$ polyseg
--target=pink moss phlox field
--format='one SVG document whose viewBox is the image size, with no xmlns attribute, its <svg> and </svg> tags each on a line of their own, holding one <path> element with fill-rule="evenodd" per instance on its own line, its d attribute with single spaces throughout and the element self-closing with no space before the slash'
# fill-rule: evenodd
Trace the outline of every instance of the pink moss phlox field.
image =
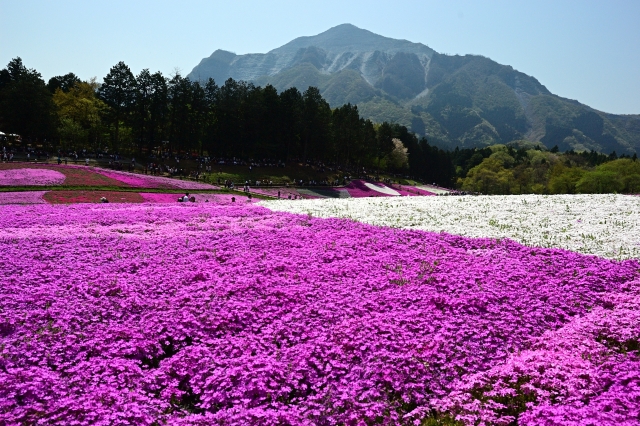
<svg viewBox="0 0 640 426">
<path fill-rule="evenodd" d="M 366 186 L 365 187 L 364 181 L 358 180 L 354 180 L 345 186 L 345 188 L 352 197 L 356 198 L 369 197 L 373 197 L 378 196 L 383 197 L 387 197 L 388 195 L 378 192 L 374 191 Z"/>
<path fill-rule="evenodd" d="M 405 185 L 399 185 L 396 184 L 392 185 L 387 185 L 391 188 L 399 192 L 403 196 L 435 196 L 436 194 L 413 186 Z"/>
<path fill-rule="evenodd" d="M 0 219 L 0 423 L 95 424 L 305 424 L 314 425 L 415 424 L 436 412 L 449 412 L 463 420 L 506 418 L 500 405 L 513 396 L 519 424 L 574 424 L 564 419 L 577 413 L 600 425 L 614 417 L 626 422 L 637 413 L 637 343 L 637 299 L 638 261 L 617 262 L 555 249 L 529 248 L 507 240 L 473 239 L 443 234 L 380 228 L 340 219 L 320 219 L 270 211 L 249 203 L 225 206 L 200 203 L 4 206 Z M 511 378 L 520 376 L 519 389 L 510 390 Z M 593 356 L 581 362 L 580 351 Z"/>
<path fill-rule="evenodd" d="M 206 203 L 204 202 L 213 203 L 219 205 L 226 205 L 239 204 L 260 201 L 256 199 L 249 200 L 247 196 L 231 194 L 212 194 L 206 193 L 204 194 L 191 194 L 189 195 L 195 197 L 196 203 Z M 177 203 L 178 198 L 183 196 L 185 194 L 179 194 L 171 193 L 173 194 L 157 193 L 139 193 L 147 203 Z M 235 197 L 235 202 L 231 200 Z"/>
<path fill-rule="evenodd" d="M 169 178 L 159 176 L 145 175 L 121 171 L 109 170 L 98 168 L 93 168 L 92 170 L 105 176 L 127 184 L 133 187 L 146 188 L 170 188 L 193 189 L 215 189 L 219 187 L 213 185 L 202 183 Z"/>
<path fill-rule="evenodd" d="M 436 405 L 442 410 L 456 413 L 469 423 L 481 425 L 512 424 L 518 410 L 525 413 L 518 419 L 520 424 L 585 424 L 637 425 L 640 418 L 640 361 L 637 350 L 640 337 L 640 280 L 621 285 L 618 291 L 606 294 L 603 298 L 604 303 L 584 316 L 573 321 L 558 330 L 549 331 L 529 343 L 523 352 L 508 358 L 506 362 L 488 370 L 465 378 L 457 383 L 453 392 Z M 524 412 L 527 402 L 532 409 Z M 513 405 L 513 401 L 518 401 L 522 406 Z"/>
<path fill-rule="evenodd" d="M 13 204 L 43 204 L 47 202 L 42 198 L 47 191 L 24 191 L 20 192 L 0 192 L 0 205 Z"/>
<path fill-rule="evenodd" d="M 36 186 L 57 185 L 63 183 L 65 179 L 65 175 L 57 171 L 53 170 L 38 168 L 21 168 L 19 169 L 0 170 L 0 186 Z"/>
<path fill-rule="evenodd" d="M 250 192 L 252 193 L 269 196 L 276 198 L 280 192 L 280 198 L 287 199 L 290 194 L 292 199 L 295 197 L 300 198 L 318 198 L 300 194 L 296 189 L 292 188 L 287 188 L 257 187 L 250 187 Z"/>
</svg>

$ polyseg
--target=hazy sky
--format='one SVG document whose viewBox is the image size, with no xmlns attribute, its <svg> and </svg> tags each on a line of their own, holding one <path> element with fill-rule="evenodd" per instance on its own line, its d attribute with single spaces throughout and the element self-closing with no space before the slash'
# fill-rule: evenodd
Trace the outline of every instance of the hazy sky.
<svg viewBox="0 0 640 426">
<path fill-rule="evenodd" d="M 590 1 L 586 0 L 430 1 L 397 0 L 380 2 L 370 1 L 326 0 L 317 2 L 297 1 L 115 0 L 0 0 L 0 67 L 4 68 L 12 58 L 20 56 L 27 67 L 37 69 L 47 81 L 52 76 L 73 72 L 84 80 L 96 76 L 100 81 L 117 62 L 124 61 L 136 75 L 144 67 L 170 76 L 177 68 L 184 75 L 217 48 L 240 53 L 264 53 L 300 36 L 317 34 L 342 23 L 350 23 L 384 36 L 424 43 L 442 54 L 479 54 L 535 77 L 553 93 L 576 100 L 602 111 L 613 113 L 640 114 L 640 1 L 636 0 Z"/>
</svg>

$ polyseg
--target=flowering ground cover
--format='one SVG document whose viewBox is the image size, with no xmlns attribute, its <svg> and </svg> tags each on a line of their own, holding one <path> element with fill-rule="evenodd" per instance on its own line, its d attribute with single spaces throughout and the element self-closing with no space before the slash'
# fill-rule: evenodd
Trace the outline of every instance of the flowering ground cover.
<svg viewBox="0 0 640 426">
<path fill-rule="evenodd" d="M 145 201 L 141 194 L 133 192 L 103 191 L 73 190 L 59 190 L 57 191 L 49 191 L 44 194 L 43 198 L 47 203 L 54 204 L 66 204 L 89 203 L 100 203 L 103 196 L 111 203 L 141 203 Z"/>
<path fill-rule="evenodd" d="M 230 205 L 237 202 L 238 204 L 258 201 L 254 199 L 249 200 L 247 196 L 232 194 L 218 194 L 207 193 L 203 194 L 189 194 L 194 197 L 197 203 L 206 202 L 210 202 L 219 205 Z M 173 193 L 169 194 L 163 193 L 140 193 L 145 202 L 150 203 L 176 203 L 178 198 L 185 194 L 179 194 Z"/>
<path fill-rule="evenodd" d="M 52 185 L 75 186 L 104 186 L 129 187 L 126 183 L 116 180 L 95 172 L 90 167 L 69 165 L 44 164 L 40 163 L 4 163 L 0 164 L 0 173 L 15 173 L 16 179 L 6 185 L 11 186 Z M 64 179 L 56 179 L 46 183 L 38 183 L 40 180 L 32 178 L 35 173 L 42 173 L 58 177 L 62 175 Z"/>
<path fill-rule="evenodd" d="M 351 198 L 384 197 L 413 196 L 430 196 L 435 194 L 433 193 L 417 187 L 401 185 L 392 185 L 392 186 L 382 183 L 371 183 L 360 180 L 353 180 L 344 188 L 347 190 Z"/>
<path fill-rule="evenodd" d="M 65 179 L 65 175 L 56 170 L 52 170 L 39 168 L 21 168 L 17 169 L 0 170 L 0 186 L 25 186 L 32 185 L 36 186 L 57 185 L 63 183 Z"/>
<path fill-rule="evenodd" d="M 103 186 L 165 189 L 206 190 L 219 188 L 209 184 L 197 182 L 186 181 L 158 176 L 147 175 L 104 169 L 97 167 L 89 167 L 81 165 L 65 165 L 34 163 L 0 163 L 0 186 L 60 185 L 67 186 Z"/>
<path fill-rule="evenodd" d="M 638 422 L 638 309 L 639 265 L 636 260 L 614 261 L 557 249 L 527 247 L 506 239 L 472 238 L 420 231 L 377 227 L 353 221 L 274 212 L 250 203 L 225 206 L 201 203 L 164 204 L 40 205 L 3 207 L 0 220 L 0 380 L 0 423 L 297 425 L 432 424 L 507 424 L 517 416 L 519 424 L 571 424 L 575 417 L 600 425 Z"/>
<path fill-rule="evenodd" d="M 302 198 L 303 196 L 296 188 L 261 187 L 250 187 L 250 192 L 256 194 L 277 198 L 279 191 L 281 198 L 288 199 L 289 194 L 292 199 L 297 197 L 298 198 Z M 304 197 L 311 199 L 320 197 L 310 197 Z"/>
<path fill-rule="evenodd" d="M 299 188 L 298 190 L 306 199 L 327 198 L 351 198 L 351 196 L 347 190 L 343 188 L 323 188 L 310 187 L 306 188 Z"/>
<path fill-rule="evenodd" d="M 200 189 L 216 189 L 219 187 L 212 185 L 198 182 L 186 181 L 159 176 L 145 175 L 121 171 L 103 169 L 99 168 L 93 168 L 94 171 L 109 178 L 122 182 L 132 187 L 145 188 L 174 188 L 195 190 Z"/>
<path fill-rule="evenodd" d="M 421 185 L 416 187 L 416 189 L 418 189 L 426 191 L 432 193 L 432 194 L 441 195 L 447 194 L 452 192 L 452 190 L 445 188 L 440 187 L 433 185 Z"/>
<path fill-rule="evenodd" d="M 0 192 L 0 205 L 13 204 L 41 204 L 46 203 L 43 197 L 46 191 L 24 191 L 20 192 Z"/>
<path fill-rule="evenodd" d="M 360 180 L 353 180 L 344 187 L 348 192 L 350 196 L 354 198 L 375 197 L 387 197 L 388 195 L 378 191 L 375 191 L 365 185 L 365 182 Z"/>
<path fill-rule="evenodd" d="M 274 210 L 313 215 L 319 217 L 342 217 L 376 225 L 441 232 L 473 237 L 509 238 L 529 246 L 554 247 L 616 259 L 640 258 L 640 198 L 613 194 L 557 195 L 550 196 L 528 195 L 498 196 L 420 197 L 391 197 L 376 199 L 342 200 L 310 200 L 299 204 L 287 200 L 265 201 L 262 204 Z"/>
<path fill-rule="evenodd" d="M 640 419 L 640 359 L 637 354 L 640 334 L 640 281 L 635 281 L 621 287 L 621 291 L 606 294 L 605 303 L 560 329 L 547 332 L 529 343 L 527 349 L 492 368 L 459 381 L 454 386 L 455 390 L 434 405 L 440 410 L 456 415 L 470 424 L 512 424 L 519 410 L 523 412 L 517 421 L 521 424 L 587 424 L 635 425 Z M 519 396 L 518 406 L 508 406 L 508 399 Z"/>
<path fill-rule="evenodd" d="M 403 195 L 410 196 L 431 196 L 439 194 L 432 189 L 427 189 L 426 187 L 422 187 L 406 185 L 391 185 L 391 187 Z"/>
</svg>

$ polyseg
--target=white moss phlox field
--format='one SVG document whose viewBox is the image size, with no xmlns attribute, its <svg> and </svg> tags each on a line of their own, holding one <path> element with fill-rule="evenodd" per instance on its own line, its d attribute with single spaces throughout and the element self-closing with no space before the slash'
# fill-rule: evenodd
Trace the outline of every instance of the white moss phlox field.
<svg viewBox="0 0 640 426">
<path fill-rule="evenodd" d="M 441 232 L 471 237 L 509 238 L 529 246 L 562 248 L 585 254 L 591 254 L 614 259 L 640 258 L 640 197 L 611 194 L 590 195 L 521 195 L 497 196 L 421 197 L 307 200 L 303 202 L 286 200 L 266 201 L 260 203 L 273 210 L 307 214 L 319 217 L 341 217 L 376 225 Z"/>
</svg>

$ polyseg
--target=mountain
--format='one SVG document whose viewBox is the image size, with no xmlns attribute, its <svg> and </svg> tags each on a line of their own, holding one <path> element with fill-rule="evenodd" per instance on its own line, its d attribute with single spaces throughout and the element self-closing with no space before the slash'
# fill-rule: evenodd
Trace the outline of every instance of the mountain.
<svg viewBox="0 0 640 426">
<path fill-rule="evenodd" d="M 347 103 L 356 104 L 362 116 L 377 122 L 391 121 L 403 124 L 419 135 L 426 135 L 432 143 L 446 148 L 463 147 L 479 147 L 522 140 L 540 142 L 550 148 L 556 145 L 562 150 L 594 150 L 608 153 L 615 150 L 618 154 L 640 152 L 640 115 L 617 115 L 604 113 L 577 102 L 554 95 L 535 78 L 484 57 L 475 55 L 453 56 L 439 54 L 426 45 L 384 37 L 348 24 L 343 24 L 315 36 L 298 38 L 265 54 L 238 55 L 218 49 L 209 57 L 202 60 L 187 76 L 193 80 L 205 80 L 211 77 L 220 84 L 230 78 L 252 82 L 262 86 L 270 84 L 280 91 L 296 86 L 301 91 L 315 85 L 333 108 Z"/>
</svg>

